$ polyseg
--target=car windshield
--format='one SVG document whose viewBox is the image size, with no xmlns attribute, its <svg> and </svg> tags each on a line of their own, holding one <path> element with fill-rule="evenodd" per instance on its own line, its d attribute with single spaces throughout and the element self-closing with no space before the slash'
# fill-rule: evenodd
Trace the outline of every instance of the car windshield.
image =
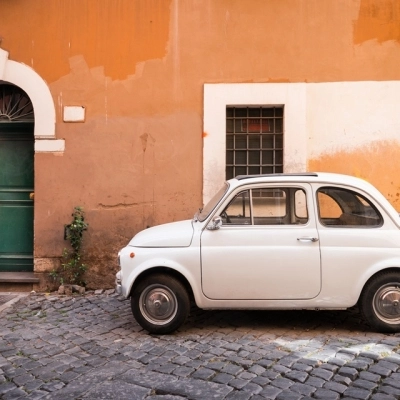
<svg viewBox="0 0 400 400">
<path fill-rule="evenodd" d="M 223 196 L 227 191 L 229 186 L 227 182 L 225 182 L 223 186 L 211 199 L 202 209 L 201 208 L 197 214 L 196 212 L 195 218 L 202 222 L 203 221 L 208 217 L 211 212 L 219 202 Z"/>
</svg>

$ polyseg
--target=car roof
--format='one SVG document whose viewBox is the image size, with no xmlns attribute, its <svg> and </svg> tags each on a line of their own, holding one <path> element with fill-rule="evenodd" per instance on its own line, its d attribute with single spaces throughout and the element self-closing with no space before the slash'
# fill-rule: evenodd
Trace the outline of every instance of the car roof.
<svg viewBox="0 0 400 400">
<path fill-rule="evenodd" d="M 250 175 L 239 175 L 229 181 L 231 183 L 235 186 L 240 186 L 245 183 L 270 182 L 302 182 L 332 184 L 337 184 L 354 186 L 368 190 L 374 187 L 366 181 L 360 178 L 343 174 L 323 172 L 305 172 L 303 173 L 282 173 L 272 174 Z"/>
<path fill-rule="evenodd" d="M 239 175 L 235 177 L 235 179 L 240 180 L 254 178 L 266 177 L 264 178 L 271 177 L 298 177 L 296 176 L 303 177 L 309 177 L 313 176 L 316 177 L 319 175 L 316 173 L 278 173 L 274 174 L 270 174 L 252 175 Z"/>
</svg>

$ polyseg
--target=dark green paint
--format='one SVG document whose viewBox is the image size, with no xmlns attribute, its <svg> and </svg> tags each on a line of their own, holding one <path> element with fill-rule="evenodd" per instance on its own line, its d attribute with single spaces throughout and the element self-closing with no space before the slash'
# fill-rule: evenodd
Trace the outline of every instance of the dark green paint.
<svg viewBox="0 0 400 400">
<path fill-rule="evenodd" d="M 30 198 L 30 193 L 34 192 L 34 148 L 33 123 L 16 123 L 0 122 L 0 272 L 11 271 L 33 271 L 33 202 Z"/>
</svg>

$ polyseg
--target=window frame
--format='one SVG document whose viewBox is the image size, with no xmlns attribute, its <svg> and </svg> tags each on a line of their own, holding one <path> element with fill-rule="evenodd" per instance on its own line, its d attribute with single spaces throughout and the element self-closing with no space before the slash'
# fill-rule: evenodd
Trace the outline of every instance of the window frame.
<svg viewBox="0 0 400 400">
<path fill-rule="evenodd" d="M 228 201 L 223 205 L 218 213 L 222 217 L 225 212 L 227 220 L 231 216 L 226 213 L 227 210 L 238 197 L 244 192 L 248 192 L 250 219 L 250 223 L 239 224 L 223 222 L 222 227 L 240 227 L 244 226 L 261 227 L 294 227 L 292 226 L 302 227 L 306 226 L 310 221 L 310 214 L 309 210 L 310 208 L 309 199 L 306 187 L 299 185 L 275 185 L 243 187 L 239 188 L 230 196 Z M 282 223 L 260 224 L 255 224 L 255 218 L 264 218 L 262 217 L 254 217 L 253 191 L 264 190 L 262 189 L 273 190 L 278 190 L 282 191 L 286 194 L 285 201 L 285 215 L 282 217 L 271 217 L 271 219 L 275 218 L 279 218 L 283 221 Z M 304 218 L 297 215 L 296 201 L 296 192 L 299 190 L 304 193 L 306 216 L 306 222 L 296 222 L 284 223 L 285 220 L 300 219 Z"/>
<path fill-rule="evenodd" d="M 204 108 L 203 121 L 203 201 L 204 205 L 219 189 L 221 182 L 225 181 L 225 174 L 226 164 L 225 160 L 226 146 L 226 107 L 240 104 L 255 105 L 272 105 L 279 106 L 284 105 L 285 113 L 283 130 L 284 134 L 283 154 L 284 162 L 283 173 L 307 171 L 307 143 L 309 136 L 307 129 L 307 83 L 205 83 L 204 88 L 203 104 Z"/>
<path fill-rule="evenodd" d="M 331 228 L 338 229 L 336 228 L 355 229 L 374 229 L 382 227 L 384 223 L 384 218 L 382 214 L 376 206 L 373 200 L 366 195 L 358 191 L 353 188 L 346 188 L 341 186 L 329 185 L 325 185 L 317 188 L 315 192 L 315 197 L 317 213 L 317 217 L 319 224 L 325 228 Z M 328 224 L 324 222 L 321 216 L 321 210 L 320 203 L 318 195 L 322 193 L 332 199 L 342 212 L 342 215 L 336 219 L 340 220 L 343 214 L 347 214 L 360 218 L 369 218 L 373 219 L 375 216 L 369 216 L 350 213 L 347 212 L 341 203 L 346 201 L 339 197 L 340 202 L 333 196 L 321 190 L 333 189 L 347 192 L 353 195 L 360 204 L 362 204 L 358 197 L 368 204 L 375 213 L 378 219 L 378 223 L 373 225 L 367 224 L 345 224 L 341 223 L 333 224 Z M 342 217 L 342 221 L 344 220 Z"/>
<path fill-rule="evenodd" d="M 284 163 L 284 142 L 285 134 L 284 129 L 285 105 L 244 105 L 227 105 L 225 113 L 226 124 L 225 135 L 225 178 L 228 180 L 240 175 L 250 175 L 283 173 Z"/>
</svg>

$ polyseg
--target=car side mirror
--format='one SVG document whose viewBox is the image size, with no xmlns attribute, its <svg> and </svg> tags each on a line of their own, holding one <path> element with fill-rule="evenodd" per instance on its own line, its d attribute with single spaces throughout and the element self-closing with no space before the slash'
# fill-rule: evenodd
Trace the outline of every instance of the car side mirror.
<svg viewBox="0 0 400 400">
<path fill-rule="evenodd" d="M 222 225 L 222 218 L 219 216 L 215 216 L 212 220 L 207 226 L 207 229 L 210 230 L 218 230 Z"/>
</svg>

